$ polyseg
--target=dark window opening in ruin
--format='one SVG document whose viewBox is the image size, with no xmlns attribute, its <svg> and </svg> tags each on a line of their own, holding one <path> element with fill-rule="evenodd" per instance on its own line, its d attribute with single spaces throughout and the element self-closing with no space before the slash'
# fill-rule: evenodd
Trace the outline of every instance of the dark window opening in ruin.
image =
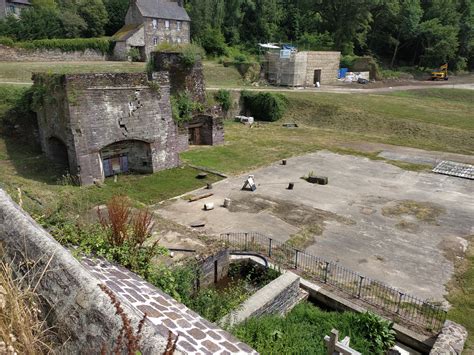
<svg viewBox="0 0 474 355">
<path fill-rule="evenodd" d="M 314 70 L 314 79 L 313 84 L 316 85 L 317 83 L 321 83 L 321 69 L 316 69 L 318 70 Z"/>
<path fill-rule="evenodd" d="M 48 140 L 48 145 L 49 153 L 48 155 L 53 161 L 56 164 L 65 171 L 69 171 L 69 159 L 67 147 L 63 142 L 63 141 L 55 137 L 50 137 Z"/>
<path fill-rule="evenodd" d="M 129 172 L 146 173 L 152 173 L 151 151 L 150 144 L 142 141 L 134 140 L 127 140 L 114 143 L 103 148 L 100 152 L 104 175 L 106 177 Z"/>
</svg>

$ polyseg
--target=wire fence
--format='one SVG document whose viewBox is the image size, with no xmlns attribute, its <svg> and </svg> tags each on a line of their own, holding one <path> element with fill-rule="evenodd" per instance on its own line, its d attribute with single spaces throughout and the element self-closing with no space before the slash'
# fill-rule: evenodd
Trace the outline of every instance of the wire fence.
<svg viewBox="0 0 474 355">
<path fill-rule="evenodd" d="M 277 265 L 289 269 L 296 269 L 305 279 L 318 281 L 331 286 L 355 298 L 382 310 L 384 315 L 390 315 L 393 320 L 401 319 L 422 327 L 429 331 L 436 332 L 441 329 L 446 318 L 446 311 L 438 306 L 400 291 L 381 282 L 371 279 L 337 264 L 298 250 L 286 244 L 267 237 L 259 233 L 225 233 L 220 235 L 220 239 L 235 250 L 255 252 L 268 257 Z"/>
</svg>

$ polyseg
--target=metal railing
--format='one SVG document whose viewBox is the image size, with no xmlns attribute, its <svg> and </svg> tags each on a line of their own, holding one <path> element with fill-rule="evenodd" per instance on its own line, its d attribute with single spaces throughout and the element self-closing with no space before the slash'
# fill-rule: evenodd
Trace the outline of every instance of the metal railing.
<svg viewBox="0 0 474 355">
<path fill-rule="evenodd" d="M 220 240 L 225 242 L 229 247 L 238 250 L 255 252 L 268 257 L 275 264 L 288 269 L 296 269 L 303 278 L 320 282 L 331 286 L 382 311 L 381 313 L 397 321 L 401 319 L 422 327 L 429 331 L 437 332 L 441 329 L 446 318 L 446 311 L 438 306 L 400 291 L 381 282 L 371 279 L 337 264 L 296 249 L 286 244 L 267 237 L 259 233 L 224 233 L 220 235 Z"/>
</svg>

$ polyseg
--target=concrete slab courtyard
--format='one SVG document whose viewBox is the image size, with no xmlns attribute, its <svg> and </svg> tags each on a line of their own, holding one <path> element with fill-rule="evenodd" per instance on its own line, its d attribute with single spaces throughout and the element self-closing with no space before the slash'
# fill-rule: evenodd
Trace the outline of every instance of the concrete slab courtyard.
<svg viewBox="0 0 474 355">
<path fill-rule="evenodd" d="M 180 198 L 156 207 L 158 213 L 187 227 L 198 221 L 205 223 L 201 230 L 209 235 L 230 232 L 258 232 L 282 242 L 287 242 L 314 255 L 336 262 L 345 267 L 419 297 L 440 302 L 446 292 L 445 285 L 453 274 L 453 263 L 468 245 L 469 239 L 474 236 L 474 181 L 431 173 L 406 171 L 383 161 L 376 161 L 361 157 L 320 151 L 312 154 L 288 159 L 286 166 L 279 163 L 215 183 L 212 189 L 192 192 L 196 195 L 212 192 L 213 196 L 194 202 Z M 329 177 L 328 185 L 311 184 L 302 178 L 311 174 Z M 240 190 L 249 174 L 255 176 L 257 188 L 254 192 Z M 208 211 L 203 210 L 204 203 L 214 203 L 215 209 Z M 225 198 L 229 198 L 231 202 L 229 209 L 222 207 Z M 290 182 L 294 183 L 293 191 L 287 188 Z"/>
</svg>

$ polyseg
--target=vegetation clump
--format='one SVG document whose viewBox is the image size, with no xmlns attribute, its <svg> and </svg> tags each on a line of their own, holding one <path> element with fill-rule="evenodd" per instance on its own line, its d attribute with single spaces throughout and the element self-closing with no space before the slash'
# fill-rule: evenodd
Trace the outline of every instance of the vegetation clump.
<svg viewBox="0 0 474 355">
<path fill-rule="evenodd" d="M 277 93 L 264 92 L 262 93 L 255 93 L 247 91 L 243 91 L 241 94 L 243 99 L 245 109 L 249 111 L 253 117 L 258 120 L 274 122 L 282 118 L 285 113 L 288 106 L 288 100 L 284 95 Z"/>
<path fill-rule="evenodd" d="M 87 38 L 53 39 L 42 39 L 27 41 L 23 41 L 17 42 L 7 37 L 0 37 L 0 43 L 12 47 L 23 48 L 29 50 L 39 50 L 43 49 L 48 50 L 60 50 L 64 52 L 82 51 L 83 52 L 88 49 L 97 51 L 105 55 L 111 53 L 115 44 L 110 38 Z"/>
<path fill-rule="evenodd" d="M 232 105 L 232 101 L 231 97 L 230 92 L 229 90 L 221 89 L 214 94 L 214 99 L 215 99 L 217 103 L 219 103 L 222 108 L 222 110 L 226 112 L 230 109 Z"/>
<path fill-rule="evenodd" d="M 330 334 L 333 328 L 337 329 L 342 337 L 350 336 L 350 347 L 363 353 L 378 354 L 385 354 L 387 350 L 395 344 L 395 336 L 392 328 L 393 324 L 383 320 L 377 316 L 369 313 L 363 314 L 348 312 L 343 313 L 323 311 L 309 303 L 305 302 L 296 306 L 286 317 L 273 315 L 251 318 L 233 328 L 232 333 L 241 340 L 263 354 L 323 354 L 327 352 L 323 337 Z"/>
</svg>

